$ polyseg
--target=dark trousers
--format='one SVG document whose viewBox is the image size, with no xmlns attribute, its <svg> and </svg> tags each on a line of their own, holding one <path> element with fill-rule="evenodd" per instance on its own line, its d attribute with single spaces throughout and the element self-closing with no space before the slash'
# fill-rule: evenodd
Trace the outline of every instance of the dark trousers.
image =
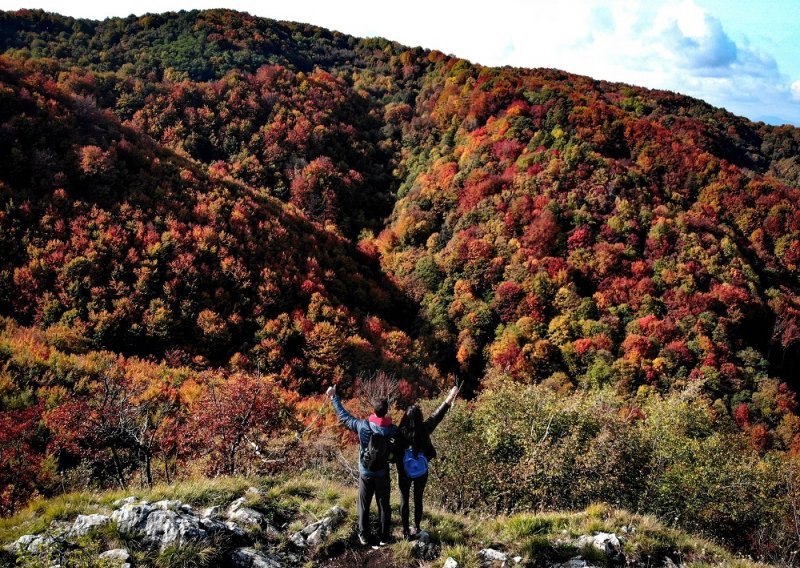
<svg viewBox="0 0 800 568">
<path fill-rule="evenodd" d="M 391 532 L 390 485 L 390 477 L 387 472 L 387 476 L 379 477 L 368 477 L 361 475 L 359 479 L 358 508 L 358 526 L 359 534 L 368 539 L 370 535 L 369 513 L 373 495 L 376 499 L 381 529 L 380 540 L 388 542 Z"/>
<path fill-rule="evenodd" d="M 414 506 L 414 524 L 416 529 L 419 530 L 423 514 L 423 496 L 428 477 L 428 473 L 414 479 L 409 478 L 403 473 L 398 472 L 398 482 L 401 495 L 400 513 L 403 526 L 404 533 L 409 532 L 410 499 L 411 487 L 413 484 Z"/>
</svg>

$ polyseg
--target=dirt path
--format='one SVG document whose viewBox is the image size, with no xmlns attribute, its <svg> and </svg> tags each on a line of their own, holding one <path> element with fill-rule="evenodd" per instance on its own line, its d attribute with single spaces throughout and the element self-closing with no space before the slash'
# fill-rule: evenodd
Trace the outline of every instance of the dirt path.
<svg viewBox="0 0 800 568">
<path fill-rule="evenodd" d="M 344 553 L 321 564 L 320 568 L 407 568 L 407 565 L 396 563 L 390 548 L 383 548 L 376 550 L 366 547 L 358 549 L 349 549 Z"/>
</svg>

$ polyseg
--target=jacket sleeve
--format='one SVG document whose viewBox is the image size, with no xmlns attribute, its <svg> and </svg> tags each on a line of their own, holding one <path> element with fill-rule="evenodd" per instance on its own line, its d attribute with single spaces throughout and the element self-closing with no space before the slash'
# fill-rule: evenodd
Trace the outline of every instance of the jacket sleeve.
<svg viewBox="0 0 800 568">
<path fill-rule="evenodd" d="M 444 401 L 429 417 L 425 422 L 425 427 L 428 433 L 429 434 L 433 432 L 443 419 L 450 407 L 450 404 Z"/>
<path fill-rule="evenodd" d="M 339 397 L 337 396 L 333 396 L 332 401 L 337 416 L 342 424 L 348 429 L 357 432 L 360 420 L 352 416 L 343 406 Z"/>
</svg>

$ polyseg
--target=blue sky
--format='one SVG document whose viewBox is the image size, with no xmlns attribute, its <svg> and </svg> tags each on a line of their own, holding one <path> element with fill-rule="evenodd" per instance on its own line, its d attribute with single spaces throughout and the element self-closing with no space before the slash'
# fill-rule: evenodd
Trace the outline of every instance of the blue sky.
<svg viewBox="0 0 800 568">
<path fill-rule="evenodd" d="M 307 22 L 359 36 L 382 36 L 410 45 L 437 49 L 487 65 L 511 65 L 525 67 L 553 67 L 598 78 L 686 93 L 755 120 L 800 125 L 800 51 L 795 37 L 800 26 L 800 0 L 508 0 L 474 1 L 400 0 L 395 1 L 357 0 L 117 0 L 113 2 L 46 0 L 0 0 L 0 9 L 39 8 L 78 17 L 96 18 L 195 8 L 228 7 L 271 18 Z"/>
</svg>

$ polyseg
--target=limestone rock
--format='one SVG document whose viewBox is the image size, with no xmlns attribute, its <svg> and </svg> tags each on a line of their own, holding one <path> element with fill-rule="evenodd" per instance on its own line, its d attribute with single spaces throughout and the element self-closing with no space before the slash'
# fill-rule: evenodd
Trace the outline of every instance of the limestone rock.
<svg viewBox="0 0 800 568">
<path fill-rule="evenodd" d="M 296 532 L 289 537 L 289 541 L 294 545 L 299 548 L 306 548 L 307 546 L 305 537 L 300 532 Z"/>
<path fill-rule="evenodd" d="M 289 541 L 299 548 L 303 548 L 318 546 L 326 540 L 333 530 L 347 515 L 347 511 L 339 507 L 334 507 L 328 511 L 326 516 L 319 520 L 306 526 L 302 530 L 297 532 L 290 536 Z"/>
<path fill-rule="evenodd" d="M 199 518 L 193 515 L 181 514 L 171 510 L 155 510 L 149 514 L 142 530 L 142 540 L 147 543 L 158 544 L 162 549 L 175 542 L 181 544 L 206 538 L 209 534 L 200 527 Z"/>
<path fill-rule="evenodd" d="M 283 568 L 284 564 L 273 558 L 251 547 L 235 549 L 230 555 L 231 565 L 235 568 Z"/>
<path fill-rule="evenodd" d="M 244 496 L 230 503 L 226 515 L 229 520 L 242 525 L 253 527 L 259 527 L 263 521 L 264 515 L 256 510 L 245 506 L 247 500 Z"/>
<path fill-rule="evenodd" d="M 219 506 L 213 506 L 201 510 L 199 513 L 201 517 L 208 518 L 217 518 L 222 516 L 222 508 Z"/>
<path fill-rule="evenodd" d="M 103 561 L 103 565 L 107 565 L 121 568 L 130 568 L 130 562 L 129 564 L 130 555 L 127 549 L 121 548 L 105 551 L 98 556 L 99 560 Z"/>
<path fill-rule="evenodd" d="M 127 503 L 112 513 L 112 519 L 117 522 L 120 533 L 141 538 L 144 543 L 156 546 L 162 549 L 171 544 L 176 542 L 180 544 L 203 539 L 209 536 L 207 531 L 201 524 L 200 519 L 193 511 L 191 507 L 178 501 L 163 500 L 151 505 L 137 502 Z"/>
<path fill-rule="evenodd" d="M 152 506 L 145 502 L 134 502 L 126 503 L 112 513 L 112 518 L 117 524 L 120 533 L 127 534 L 132 534 L 136 533 L 153 510 Z"/>
<path fill-rule="evenodd" d="M 234 523 L 224 522 L 217 518 L 205 517 L 199 517 L 199 527 L 204 530 L 210 535 L 221 533 L 228 531 L 233 532 L 239 536 L 244 534 L 240 527 Z M 232 528 L 238 529 L 238 532 Z"/>
<path fill-rule="evenodd" d="M 105 515 L 97 514 L 91 514 L 89 515 L 78 515 L 72 525 L 68 527 L 64 533 L 64 536 L 74 538 L 83 536 L 89 533 L 91 530 L 102 527 L 111 523 L 111 518 Z"/>
<path fill-rule="evenodd" d="M 59 540 L 50 535 L 44 534 L 40 535 L 24 535 L 9 546 L 9 550 L 17 554 L 21 553 L 38 554 L 46 552 L 52 548 L 59 545 Z"/>
<path fill-rule="evenodd" d="M 484 566 L 494 566 L 495 564 L 499 564 L 504 567 L 508 565 L 508 554 L 491 548 L 483 549 L 478 552 L 478 556 Z"/>
<path fill-rule="evenodd" d="M 344 519 L 347 515 L 347 511 L 343 508 L 338 506 L 334 506 L 328 511 L 327 515 L 340 520 Z"/>
<path fill-rule="evenodd" d="M 622 552 L 622 544 L 619 538 L 613 533 L 599 532 L 593 535 L 585 535 L 578 538 L 575 544 L 579 547 L 591 546 L 598 550 L 602 551 L 611 562 L 624 562 L 625 558 Z"/>
<path fill-rule="evenodd" d="M 443 568 L 459 568 L 459 564 L 458 563 L 454 558 L 450 557 L 448 557 L 443 565 Z"/>
<path fill-rule="evenodd" d="M 245 507 L 241 507 L 233 511 L 229 511 L 227 516 L 229 520 L 239 524 L 254 527 L 260 527 L 263 520 L 263 514 L 253 509 Z"/>
</svg>

